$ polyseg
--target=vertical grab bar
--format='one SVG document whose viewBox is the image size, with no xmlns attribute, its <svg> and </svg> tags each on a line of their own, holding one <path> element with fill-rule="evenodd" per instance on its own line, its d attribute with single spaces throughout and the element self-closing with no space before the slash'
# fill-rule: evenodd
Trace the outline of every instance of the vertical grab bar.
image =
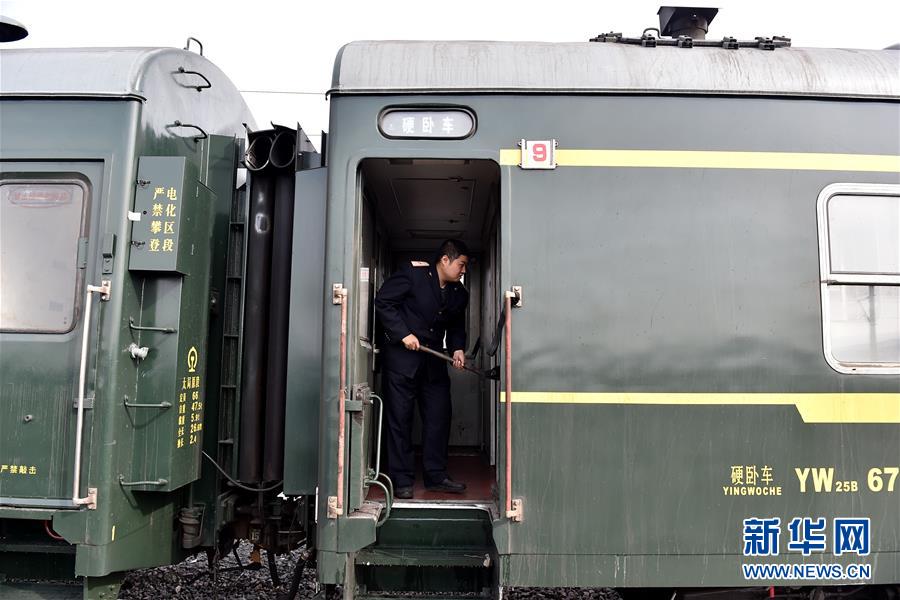
<svg viewBox="0 0 900 600">
<path fill-rule="evenodd" d="M 377 443 L 376 449 L 375 474 L 374 479 L 366 479 L 366 485 L 375 485 L 381 488 L 385 495 L 385 513 L 376 524 L 376 528 L 380 527 L 389 519 L 394 500 L 393 491 L 393 486 L 389 478 L 380 473 L 381 446 L 384 406 L 384 402 L 381 397 L 373 393 L 369 396 L 379 402 L 379 413 Z M 382 476 L 386 479 L 386 484 L 379 481 Z"/>
<path fill-rule="evenodd" d="M 86 372 L 87 368 L 89 340 L 93 293 L 100 293 L 102 301 L 109 301 L 111 281 L 103 279 L 101 286 L 87 285 L 79 375 L 79 392 L 77 402 L 77 415 L 72 500 L 75 505 L 86 505 L 90 509 L 96 509 L 96 491 L 89 490 L 88 494 L 85 498 L 80 497 L 80 476 L 82 457 L 82 444 L 84 420 L 84 399 L 86 384 Z"/>
<path fill-rule="evenodd" d="M 383 418 L 384 408 L 384 402 L 382 398 L 375 394 L 370 394 L 371 398 L 378 400 L 379 404 L 379 413 L 378 428 L 376 452 L 375 475 L 376 479 L 380 474 L 381 445 L 382 437 Z"/>
<path fill-rule="evenodd" d="M 506 458 L 505 481 L 506 493 L 505 516 L 515 522 L 522 521 L 522 508 L 520 500 L 513 500 L 511 483 L 512 457 L 512 399 L 511 340 L 511 316 L 512 300 L 519 297 L 515 291 L 506 291 L 505 296 L 505 377 L 506 430 L 505 440 Z"/>
<path fill-rule="evenodd" d="M 327 517 L 336 518 L 343 514 L 344 486 L 344 470 L 346 411 L 346 346 L 347 324 L 347 289 L 336 284 L 333 288 L 333 303 L 341 303 L 340 355 L 340 366 L 339 397 L 338 408 L 339 412 L 338 427 L 337 485 L 336 495 L 328 498 L 328 504 Z"/>
</svg>

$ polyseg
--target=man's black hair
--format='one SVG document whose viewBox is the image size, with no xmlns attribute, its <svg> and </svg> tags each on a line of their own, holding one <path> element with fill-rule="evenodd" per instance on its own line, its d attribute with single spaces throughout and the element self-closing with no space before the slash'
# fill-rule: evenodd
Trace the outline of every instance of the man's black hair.
<svg viewBox="0 0 900 600">
<path fill-rule="evenodd" d="M 448 256 L 451 262 L 462 256 L 469 256 L 469 250 L 465 243 L 457 239 L 446 239 L 440 246 L 435 256 L 435 263 L 439 262 L 444 255 Z"/>
</svg>

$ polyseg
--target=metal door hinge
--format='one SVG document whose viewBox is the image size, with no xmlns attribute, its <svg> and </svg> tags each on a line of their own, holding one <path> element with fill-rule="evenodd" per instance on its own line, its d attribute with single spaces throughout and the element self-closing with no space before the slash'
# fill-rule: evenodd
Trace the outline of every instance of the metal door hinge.
<svg viewBox="0 0 900 600">
<path fill-rule="evenodd" d="M 113 271 L 113 265 L 116 249 L 116 243 L 117 239 L 115 234 L 105 234 L 102 243 L 102 275 L 111 275 Z"/>
<path fill-rule="evenodd" d="M 327 517 L 331 519 L 335 519 L 344 512 L 338 508 L 336 496 L 329 496 L 327 504 Z"/>
<path fill-rule="evenodd" d="M 99 293 L 101 294 L 101 301 L 107 301 L 110 299 L 111 287 L 111 280 L 102 280 L 100 286 L 88 285 L 87 288 L 88 292 Z"/>
<path fill-rule="evenodd" d="M 88 237 L 81 237 L 78 239 L 77 254 L 77 269 L 85 269 L 87 265 L 88 257 Z"/>
<path fill-rule="evenodd" d="M 336 283 L 332 285 L 332 302 L 334 305 L 338 305 L 342 304 L 344 299 L 347 295 L 347 290 L 343 287 L 342 283 Z"/>
<path fill-rule="evenodd" d="M 88 492 L 87 496 L 83 498 L 79 498 L 75 500 L 75 504 L 85 506 L 89 510 L 96 510 L 97 508 L 98 492 L 97 488 L 88 488 Z"/>
<path fill-rule="evenodd" d="M 512 506 L 512 510 L 507 511 L 506 516 L 514 522 L 521 522 L 523 518 L 523 504 L 521 499 L 515 499 L 511 501 Z"/>
<path fill-rule="evenodd" d="M 83 402 L 83 409 L 88 410 L 93 409 L 94 405 L 94 397 L 85 397 L 82 402 Z M 77 398 L 73 400 L 73 409 L 78 410 L 78 400 Z"/>
<path fill-rule="evenodd" d="M 523 294 L 523 287 L 521 286 L 513 285 L 511 291 L 506 292 L 506 294 L 511 300 L 511 307 L 521 307 L 524 305 Z"/>
</svg>

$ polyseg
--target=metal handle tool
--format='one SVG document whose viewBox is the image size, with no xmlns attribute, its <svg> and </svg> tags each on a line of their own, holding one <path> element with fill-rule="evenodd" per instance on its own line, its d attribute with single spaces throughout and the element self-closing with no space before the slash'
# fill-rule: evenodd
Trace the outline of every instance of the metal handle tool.
<svg viewBox="0 0 900 600">
<path fill-rule="evenodd" d="M 499 381 L 499 367 L 495 367 L 488 371 L 487 372 L 464 365 L 463 368 L 466 370 L 486 378 Z M 452 364 L 454 362 L 452 358 L 444 354 L 424 346 L 420 345 L 418 349 L 422 351 L 444 360 Z"/>
</svg>

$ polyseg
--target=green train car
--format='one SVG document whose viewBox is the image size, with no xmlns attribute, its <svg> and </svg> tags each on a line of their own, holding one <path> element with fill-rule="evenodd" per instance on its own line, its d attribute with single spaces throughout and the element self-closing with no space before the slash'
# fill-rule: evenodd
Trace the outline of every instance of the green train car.
<svg viewBox="0 0 900 600">
<path fill-rule="evenodd" d="M 273 555 L 305 540 L 324 597 L 339 585 L 345 598 L 385 598 L 409 591 L 452 597 L 496 597 L 513 587 L 615 587 L 625 596 L 756 598 L 784 596 L 897 598 L 900 583 L 900 52 L 794 48 L 784 39 L 710 41 L 662 28 L 674 37 L 603 35 L 584 43 L 356 42 L 343 47 L 335 62 L 329 131 L 320 156 L 298 128 L 255 131 L 238 93 L 208 61 L 183 51 L 5 51 L 0 55 L 3 251 L 0 417 L 0 571 L 11 577 L 80 576 L 86 598 L 110 592 L 127 569 L 166 564 L 205 548 L 214 560 L 245 538 Z M 470 245 L 468 333 L 471 365 L 501 371 L 500 381 L 454 372 L 450 473 L 469 484 L 461 497 L 416 489 L 412 500 L 395 500 L 383 468 L 381 379 L 374 292 L 403 261 L 427 259 L 448 236 Z M 152 239 L 172 240 L 169 254 L 149 252 Z M 122 58 L 120 69 L 98 67 L 109 54 Z M 172 234 L 165 234 L 169 205 L 177 212 Z"/>
<path fill-rule="evenodd" d="M 110 585 L 117 589 L 121 572 L 143 566 L 169 564 L 222 540 L 221 553 L 231 551 L 225 538 L 252 537 L 269 547 L 289 547 L 301 538 L 268 539 L 295 515 L 270 493 L 256 513 L 218 482 L 216 466 L 231 469 L 239 365 L 233 359 L 240 337 L 243 261 L 240 246 L 246 227 L 241 215 L 247 169 L 240 166 L 252 117 L 236 88 L 212 63 L 192 52 L 170 49 L 89 49 L 81 50 L 4 50 L 0 56 L 0 194 L 2 261 L 0 339 L 0 570 L 6 578 L 58 580 L 81 576 L 86 597 L 110 597 Z"/>
</svg>

